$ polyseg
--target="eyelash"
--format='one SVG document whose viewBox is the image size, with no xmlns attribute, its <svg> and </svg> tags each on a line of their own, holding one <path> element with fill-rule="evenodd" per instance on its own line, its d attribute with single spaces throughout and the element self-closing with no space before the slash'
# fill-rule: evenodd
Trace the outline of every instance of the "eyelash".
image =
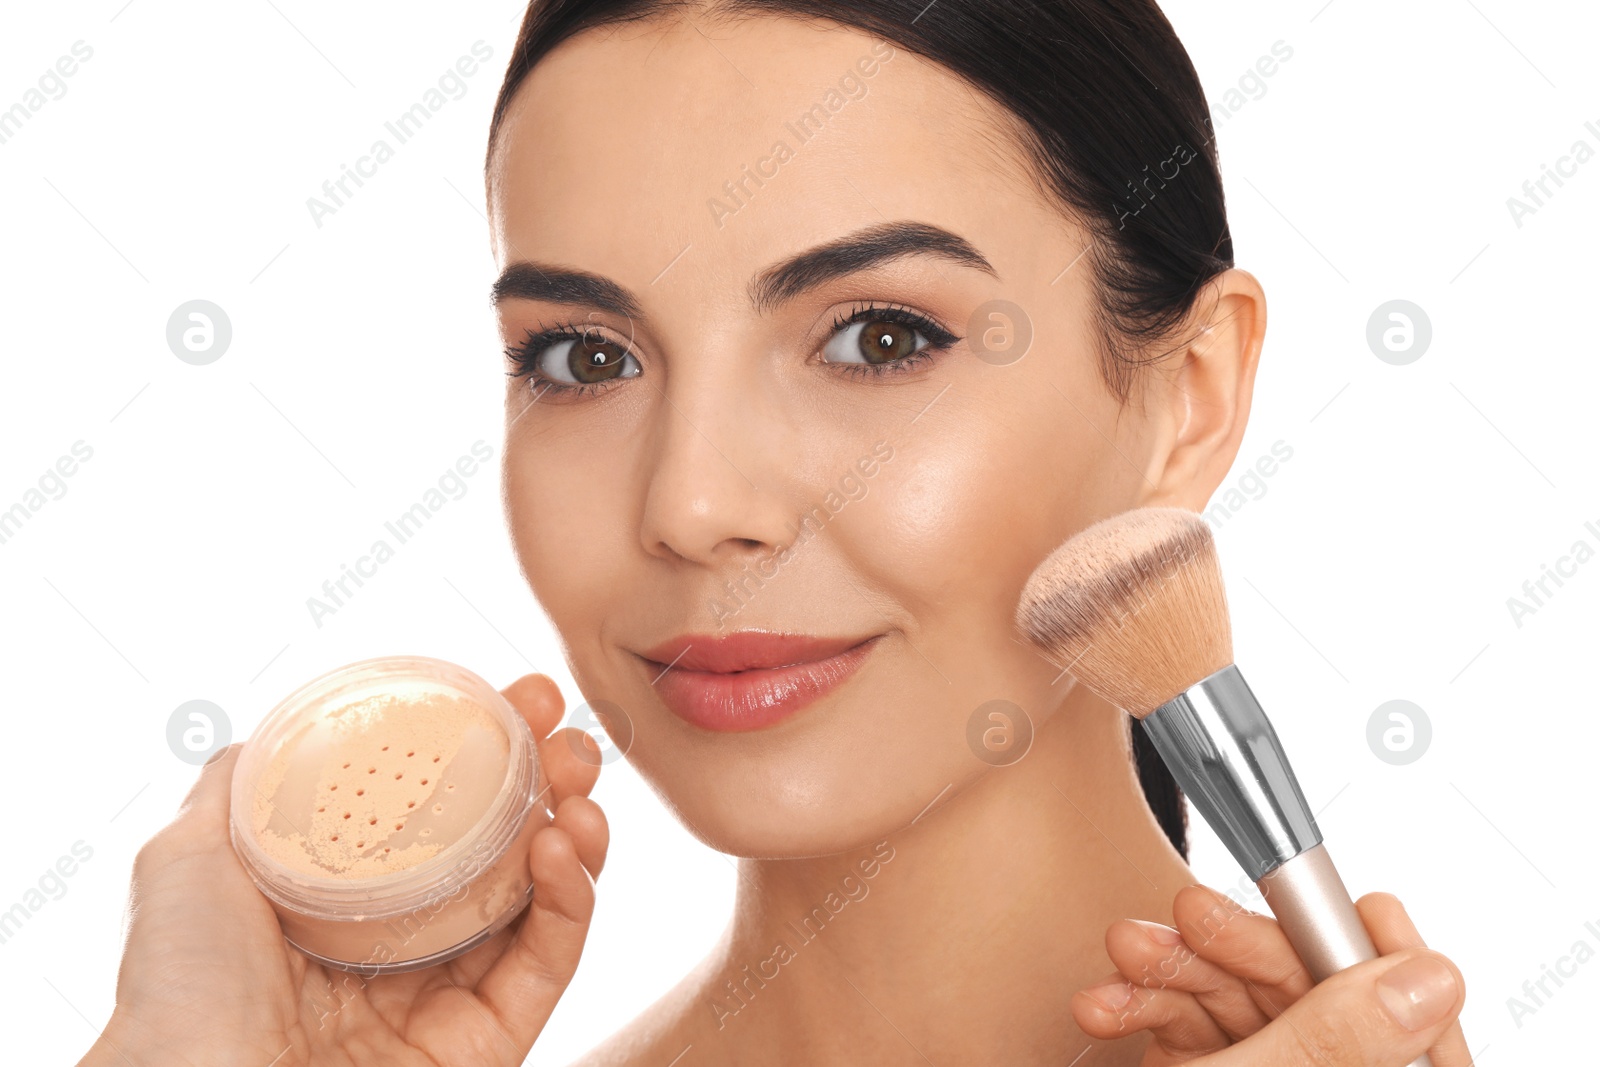
<svg viewBox="0 0 1600 1067">
<path fill-rule="evenodd" d="M 840 363 L 832 365 L 858 377 L 880 377 L 884 375 L 904 373 L 947 350 L 961 339 L 921 314 L 901 305 L 866 303 L 850 313 L 841 315 L 835 319 L 830 337 L 846 326 L 868 321 L 887 321 L 911 327 L 928 339 L 928 344 L 900 359 L 878 364 L 866 363 Z"/>
<path fill-rule="evenodd" d="M 575 398 L 600 392 L 614 384 L 618 379 L 592 383 L 564 383 L 549 378 L 537 369 L 538 358 L 546 347 L 567 340 L 583 340 L 592 333 L 597 333 L 592 323 L 580 328 L 577 324 L 569 322 L 553 326 L 530 330 L 522 342 L 505 347 L 505 352 L 517 368 L 507 372 L 508 376 L 528 378 L 530 382 L 544 384 L 539 397 L 554 394 Z"/>
<path fill-rule="evenodd" d="M 829 338 L 847 326 L 866 321 L 887 321 L 910 327 L 925 337 L 928 343 L 921 348 L 899 359 L 883 363 L 828 363 L 844 372 L 862 377 L 904 373 L 952 347 L 962 339 L 922 314 L 897 304 L 881 304 L 868 302 L 835 318 Z M 567 340 L 583 340 L 594 328 L 592 324 L 582 328 L 571 322 L 529 331 L 522 343 L 507 346 L 505 352 L 517 367 L 507 375 L 544 384 L 540 396 L 553 392 L 576 398 L 597 393 L 624 379 L 613 379 L 603 382 L 577 384 L 554 381 L 537 370 L 538 359 L 547 346 Z"/>
</svg>

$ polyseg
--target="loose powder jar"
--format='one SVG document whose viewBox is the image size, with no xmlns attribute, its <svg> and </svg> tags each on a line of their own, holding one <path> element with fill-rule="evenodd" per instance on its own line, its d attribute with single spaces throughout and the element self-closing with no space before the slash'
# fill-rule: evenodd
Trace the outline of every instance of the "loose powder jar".
<svg viewBox="0 0 1600 1067">
<path fill-rule="evenodd" d="M 261 723 L 240 754 L 231 785 L 231 839 L 242 864 L 277 912 L 284 935 L 301 952 L 324 965 L 369 975 L 405 972 L 445 962 L 481 944 L 519 915 L 533 897 L 527 855 L 533 832 L 549 822 L 534 739 L 524 720 L 492 686 L 463 667 L 424 657 L 387 657 L 350 664 L 308 683 L 281 702 Z"/>
</svg>

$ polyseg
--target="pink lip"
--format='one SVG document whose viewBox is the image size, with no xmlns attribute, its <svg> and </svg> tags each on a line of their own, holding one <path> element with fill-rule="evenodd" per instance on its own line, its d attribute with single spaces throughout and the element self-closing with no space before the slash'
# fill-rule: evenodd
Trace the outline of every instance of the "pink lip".
<svg viewBox="0 0 1600 1067">
<path fill-rule="evenodd" d="M 782 721 L 845 682 L 866 659 L 878 636 L 832 638 L 744 631 L 726 635 L 681 635 L 638 653 L 651 669 L 651 680 L 672 712 L 693 725 L 719 732 L 751 731 Z"/>
</svg>

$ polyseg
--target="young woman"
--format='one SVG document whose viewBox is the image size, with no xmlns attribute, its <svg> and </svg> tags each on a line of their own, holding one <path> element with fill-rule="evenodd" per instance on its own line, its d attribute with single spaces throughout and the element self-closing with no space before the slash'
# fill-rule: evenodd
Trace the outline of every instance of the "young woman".
<svg viewBox="0 0 1600 1067">
<path fill-rule="evenodd" d="M 586 698 L 616 708 L 608 727 L 631 736 L 630 760 L 699 839 L 742 859 L 737 907 L 720 945 L 656 1005 L 585 1058 L 585 1064 L 1294 1064 L 1403 1066 L 1430 1047 L 1435 1067 L 1465 1067 L 1460 971 L 1423 943 L 1393 896 L 1364 897 L 1363 915 L 1384 956 L 1314 987 L 1274 922 L 1190 883 L 1180 796 L 1160 766 L 1130 741 L 1127 716 L 1081 690 L 1012 631 L 1022 583 L 1051 549 L 1088 523 L 1142 504 L 1202 508 L 1236 457 L 1267 317 L 1260 285 L 1235 267 L 1207 108 L 1187 54 L 1150 0 L 681 3 L 557 0 L 530 6 L 493 118 L 487 172 L 498 314 L 509 357 L 503 493 L 517 553 Z M 140 853 L 116 1012 L 85 1063 L 520 1064 L 577 965 L 608 834 L 589 792 L 596 772 L 569 730 L 541 746 L 558 803 L 529 855 L 537 892 L 526 920 L 451 965 L 364 983 L 327 1012 L 329 975 L 290 950 L 226 842 L 226 785 L 234 750 L 206 768 L 180 816 Z M 534 675 L 506 690 L 542 738 L 562 714 L 554 684 Z"/>
</svg>

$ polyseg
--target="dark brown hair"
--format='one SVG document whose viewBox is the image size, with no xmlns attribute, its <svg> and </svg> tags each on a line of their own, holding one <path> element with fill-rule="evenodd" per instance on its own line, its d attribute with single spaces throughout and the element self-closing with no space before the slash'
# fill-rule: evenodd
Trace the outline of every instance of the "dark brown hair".
<svg viewBox="0 0 1600 1067">
<path fill-rule="evenodd" d="M 490 156 L 511 99 L 537 61 L 562 42 L 592 27 L 647 20 L 681 8 L 703 18 L 782 17 L 847 26 L 881 38 L 943 66 L 1005 109 L 1034 169 L 1034 182 L 1087 228 L 1091 242 L 1085 258 L 1096 280 L 1102 375 L 1116 397 L 1128 398 L 1137 367 L 1163 358 L 1160 344 L 1185 320 L 1206 284 L 1234 263 L 1211 121 L 1202 88 L 1188 55 L 1154 0 L 965 0 L 961 3 L 894 0 L 535 0 L 528 7 L 494 110 L 489 137 Z M 1131 743 L 1138 775 L 1150 808 L 1174 847 L 1187 856 L 1186 821 L 1182 794 L 1145 737 L 1134 728 Z"/>
</svg>

